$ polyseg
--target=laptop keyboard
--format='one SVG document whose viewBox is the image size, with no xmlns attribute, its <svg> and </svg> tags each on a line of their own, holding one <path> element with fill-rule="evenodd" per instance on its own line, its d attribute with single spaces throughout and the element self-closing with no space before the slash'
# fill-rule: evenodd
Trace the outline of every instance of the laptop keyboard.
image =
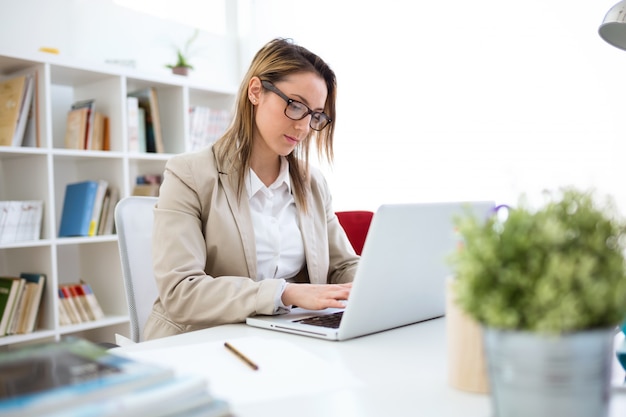
<svg viewBox="0 0 626 417">
<path fill-rule="evenodd" d="M 327 314 L 323 315 L 304 318 L 305 319 L 294 320 L 294 322 L 323 327 L 332 328 L 338 328 L 343 314 L 343 310 L 331 314 Z"/>
</svg>

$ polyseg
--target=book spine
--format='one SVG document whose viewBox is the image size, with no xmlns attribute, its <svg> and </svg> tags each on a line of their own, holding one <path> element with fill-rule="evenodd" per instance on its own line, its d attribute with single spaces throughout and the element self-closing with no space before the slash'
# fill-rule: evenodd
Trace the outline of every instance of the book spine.
<svg viewBox="0 0 626 417">
<path fill-rule="evenodd" d="M 46 279 L 46 275 L 42 273 L 21 273 L 20 276 L 26 280 L 28 285 L 32 285 L 32 299 L 29 303 L 25 316 L 24 323 L 24 333 L 30 333 L 34 331 L 36 327 L 38 317 L 39 317 L 45 283 Z"/>
<path fill-rule="evenodd" d="M 88 301 L 85 293 L 81 284 L 76 284 L 71 287 L 71 291 L 75 298 L 81 306 L 82 310 L 86 313 L 89 322 L 97 319 L 96 318 L 92 311 L 91 307 Z"/>
<path fill-rule="evenodd" d="M 128 148 L 129 152 L 140 152 L 139 137 L 139 116 L 138 112 L 139 110 L 138 97 L 128 96 L 127 99 L 127 113 L 128 121 L 127 119 L 128 139 Z"/>
<path fill-rule="evenodd" d="M 115 225 L 114 215 L 115 211 L 115 207 L 119 199 L 119 190 L 116 186 L 112 186 L 108 188 L 110 193 L 108 206 L 106 214 L 104 221 L 103 233 L 102 234 L 106 235 L 110 235 L 114 233 Z"/>
<path fill-rule="evenodd" d="M 21 294 L 20 287 L 23 283 L 20 278 L 12 277 L 14 278 L 10 278 L 11 282 L 8 287 L 8 291 L 6 304 L 0 323 L 0 336 L 6 335 L 9 326 L 15 313 L 16 305 L 18 301 L 18 298 Z"/>
<path fill-rule="evenodd" d="M 64 305 L 67 312 L 70 320 L 72 324 L 77 324 L 82 322 L 82 319 L 78 312 L 77 307 L 76 307 L 69 291 L 66 286 L 60 286 L 58 292 L 59 290 L 59 297 L 61 301 Z"/>
<path fill-rule="evenodd" d="M 58 311 L 59 313 L 59 325 L 63 326 L 72 324 L 72 320 L 71 320 L 62 296 L 59 289 Z"/>
<path fill-rule="evenodd" d="M 7 327 L 6 334 L 8 335 L 17 334 L 20 318 L 24 313 L 25 306 L 26 302 L 26 294 L 24 281 L 23 281 L 19 288 L 18 300 L 15 308 L 15 312 L 12 317 L 11 321 Z"/>
<path fill-rule="evenodd" d="M 98 186 L 93 206 L 91 218 L 89 226 L 88 236 L 95 236 L 97 233 L 99 223 L 104 199 L 108 186 L 108 182 L 104 180 L 98 180 Z"/>
<path fill-rule="evenodd" d="M 20 106 L 19 115 L 13 138 L 13 146 L 22 146 L 26 124 L 33 99 L 34 81 L 34 74 L 27 74 L 25 81 L 24 92 Z"/>
<path fill-rule="evenodd" d="M 93 320 L 89 315 L 88 311 L 85 308 L 84 303 L 84 299 L 80 297 L 79 293 L 77 292 L 76 285 L 67 285 L 66 287 L 70 295 L 70 298 L 74 304 L 77 310 L 82 322 L 88 322 Z"/>
<path fill-rule="evenodd" d="M 84 282 L 81 286 L 82 291 L 93 316 L 95 320 L 101 319 L 105 317 L 105 315 L 92 289 L 90 285 Z"/>
<path fill-rule="evenodd" d="M 36 306 L 34 306 L 35 298 L 35 293 L 37 290 L 36 283 L 26 282 L 24 290 L 24 299 L 25 305 L 21 315 L 20 315 L 17 327 L 17 334 L 24 334 L 28 333 L 28 318 L 29 318 L 31 309 L 36 309 Z"/>
</svg>

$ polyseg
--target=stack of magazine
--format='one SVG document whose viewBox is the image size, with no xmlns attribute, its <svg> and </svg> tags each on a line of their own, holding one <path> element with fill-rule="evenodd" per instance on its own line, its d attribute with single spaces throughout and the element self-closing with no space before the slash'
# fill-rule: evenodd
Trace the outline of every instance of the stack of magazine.
<svg viewBox="0 0 626 417">
<path fill-rule="evenodd" d="M 25 417 L 32 416 L 57 416 L 61 417 L 84 416 L 146 416 L 157 417 L 179 416 L 188 417 L 195 416 L 218 417 L 230 415 L 230 408 L 227 402 L 211 395 L 206 378 L 192 375 L 176 375 L 173 370 L 115 355 L 99 345 L 77 338 L 70 337 L 56 343 L 43 343 L 0 353 L 0 415 Z"/>
</svg>

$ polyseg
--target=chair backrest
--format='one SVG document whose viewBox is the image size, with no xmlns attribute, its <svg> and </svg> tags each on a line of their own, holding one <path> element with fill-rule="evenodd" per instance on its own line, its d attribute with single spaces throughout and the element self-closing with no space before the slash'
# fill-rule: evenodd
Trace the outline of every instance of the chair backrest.
<svg viewBox="0 0 626 417">
<path fill-rule="evenodd" d="M 362 251 L 365 241 L 374 213 L 370 211 L 360 210 L 355 210 L 353 211 L 342 211 L 336 212 L 339 221 L 346 233 L 348 238 L 357 254 L 360 255 Z"/>
<path fill-rule="evenodd" d="M 152 254 L 152 242 L 153 210 L 157 201 L 157 197 L 136 196 L 129 196 L 120 200 L 115 209 L 115 223 L 118 236 L 118 242 L 130 320 L 130 338 L 136 342 L 143 341 L 142 334 L 144 326 L 158 293 L 153 271 Z"/>
</svg>

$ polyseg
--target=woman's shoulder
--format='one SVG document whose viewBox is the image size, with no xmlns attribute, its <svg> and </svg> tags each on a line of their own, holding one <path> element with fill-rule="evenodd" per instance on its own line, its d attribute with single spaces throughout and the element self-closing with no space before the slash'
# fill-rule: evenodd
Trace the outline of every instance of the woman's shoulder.
<svg viewBox="0 0 626 417">
<path fill-rule="evenodd" d="M 208 146 L 198 150 L 178 154 L 169 159 L 166 164 L 166 169 L 176 172 L 188 171 L 194 175 L 217 175 L 217 167 L 212 145 Z"/>
<path fill-rule="evenodd" d="M 315 166 L 309 166 L 309 175 L 312 185 L 320 186 L 326 187 L 327 185 L 326 180 L 324 174 L 321 169 Z"/>
<path fill-rule="evenodd" d="M 326 199 L 330 194 L 330 189 L 327 182 L 324 174 L 320 168 L 314 166 L 310 166 L 309 169 L 310 187 L 313 195 L 323 195 Z"/>
</svg>

